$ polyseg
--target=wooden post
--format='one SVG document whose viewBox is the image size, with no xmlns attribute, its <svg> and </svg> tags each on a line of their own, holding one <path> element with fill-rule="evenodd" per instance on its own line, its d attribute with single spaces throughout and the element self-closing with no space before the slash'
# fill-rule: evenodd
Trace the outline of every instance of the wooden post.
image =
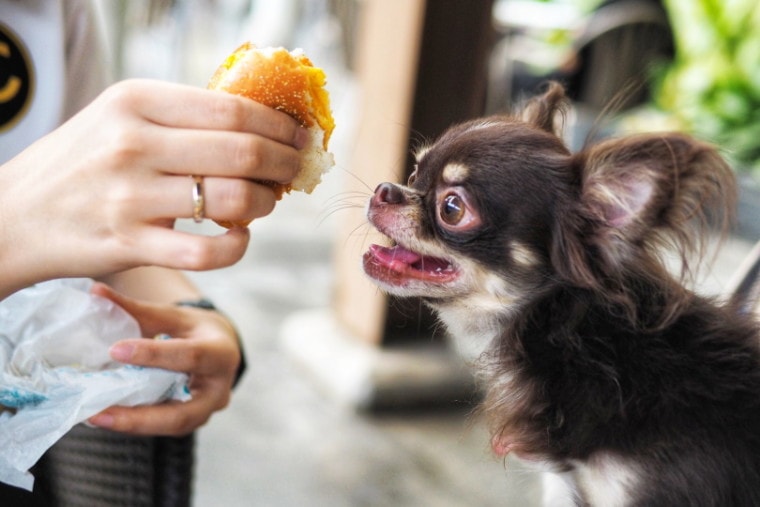
<svg viewBox="0 0 760 507">
<path fill-rule="evenodd" d="M 348 178 L 351 191 L 368 196 L 380 181 L 397 181 L 404 176 L 411 119 L 426 1 L 422 0 L 365 0 L 360 20 L 358 48 L 355 65 L 361 97 L 355 148 L 349 170 L 354 177 Z M 370 281 L 365 278 L 358 266 L 363 252 L 370 242 L 384 241 L 369 230 L 363 210 L 358 209 L 346 214 L 339 231 L 335 257 L 337 280 L 334 309 L 339 323 L 353 336 L 365 343 L 380 344 L 384 334 L 387 300 Z"/>
<path fill-rule="evenodd" d="M 355 150 L 349 169 L 356 178 L 351 189 L 365 194 L 382 181 L 404 182 L 412 165 L 411 149 L 421 142 L 432 139 L 453 123 L 482 114 L 486 79 L 486 62 L 491 43 L 491 20 L 492 0 L 366 0 L 356 69 L 362 95 Z M 370 242 L 383 242 L 382 238 L 369 231 L 363 209 L 346 216 L 336 250 L 337 285 L 335 299 L 335 310 L 338 320 L 353 336 L 364 342 L 379 345 L 391 334 L 427 331 L 430 317 L 416 301 L 389 301 L 357 268 L 362 253 Z"/>
<path fill-rule="evenodd" d="M 421 140 L 435 137 L 451 123 L 481 115 L 486 77 L 485 64 L 490 46 L 491 0 L 363 0 L 356 64 L 360 93 L 357 129 L 347 194 L 360 196 L 364 205 L 379 182 L 405 180 L 410 168 L 410 148 Z M 335 249 L 336 290 L 330 311 L 309 311 L 289 317 L 282 330 L 283 345 L 290 355 L 308 369 L 323 388 L 336 398 L 359 408 L 414 405 L 467 398 L 473 391 L 473 378 L 463 359 L 431 337 L 429 314 L 419 302 L 389 300 L 366 278 L 360 267 L 361 256 L 371 242 L 381 243 L 385 240 L 368 225 L 363 208 L 343 212 Z M 404 347 L 392 346 L 404 340 Z M 406 339 L 416 336 L 421 339 L 410 341 Z"/>
</svg>

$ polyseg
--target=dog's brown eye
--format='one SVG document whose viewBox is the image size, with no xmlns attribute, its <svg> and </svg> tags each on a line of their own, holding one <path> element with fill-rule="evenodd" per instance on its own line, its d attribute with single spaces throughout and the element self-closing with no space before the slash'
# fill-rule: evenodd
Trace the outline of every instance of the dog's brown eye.
<svg viewBox="0 0 760 507">
<path fill-rule="evenodd" d="M 455 233 L 471 231 L 479 227 L 482 223 L 475 203 L 468 194 L 467 190 L 462 187 L 445 187 L 436 192 L 437 212 L 438 215 L 437 220 L 439 226 L 443 229 L 450 232 Z"/>
<path fill-rule="evenodd" d="M 456 225 L 461 221 L 465 214 L 465 207 L 460 197 L 454 194 L 450 194 L 444 198 L 441 205 L 440 214 L 442 220 L 447 224 L 452 225 Z"/>
</svg>

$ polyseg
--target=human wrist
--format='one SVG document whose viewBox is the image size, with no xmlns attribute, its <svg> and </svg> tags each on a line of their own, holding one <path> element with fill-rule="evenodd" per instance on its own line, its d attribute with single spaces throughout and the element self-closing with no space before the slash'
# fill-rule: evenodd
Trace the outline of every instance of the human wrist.
<svg viewBox="0 0 760 507">
<path fill-rule="evenodd" d="M 0 166 L 0 188 L 2 192 L 0 203 L 0 261 L 3 271 L 0 281 L 0 301 L 21 289 L 45 278 L 35 272 L 41 265 L 31 260 L 38 252 L 27 248 L 30 239 L 19 235 L 26 230 L 18 225 L 23 224 L 18 215 L 19 209 L 13 199 L 17 193 L 13 185 L 11 174 L 13 170 L 12 161 Z"/>
<path fill-rule="evenodd" d="M 175 306 L 194 308 L 215 312 L 223 316 L 228 322 L 234 333 L 236 342 L 240 353 L 240 361 L 236 370 L 232 386 L 234 388 L 239 382 L 247 367 L 247 363 L 241 338 L 239 333 L 229 318 L 218 310 L 212 301 L 204 297 L 202 297 L 195 299 L 185 299 L 174 302 Z"/>
</svg>

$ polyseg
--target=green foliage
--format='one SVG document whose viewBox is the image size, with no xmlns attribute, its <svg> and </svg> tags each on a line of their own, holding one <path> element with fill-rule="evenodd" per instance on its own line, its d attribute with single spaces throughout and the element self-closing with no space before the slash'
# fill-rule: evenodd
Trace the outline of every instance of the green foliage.
<svg viewBox="0 0 760 507">
<path fill-rule="evenodd" d="M 752 169 L 760 175 L 760 3 L 756 0 L 665 0 L 675 38 L 676 56 L 674 63 L 665 73 L 659 85 L 657 96 L 657 105 L 679 118 L 682 127 L 721 145 L 735 161 L 737 167 Z"/>
</svg>

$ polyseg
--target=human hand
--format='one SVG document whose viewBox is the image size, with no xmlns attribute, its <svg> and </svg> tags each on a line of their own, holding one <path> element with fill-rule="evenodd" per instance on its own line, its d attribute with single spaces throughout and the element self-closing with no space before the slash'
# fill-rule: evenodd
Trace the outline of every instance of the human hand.
<svg viewBox="0 0 760 507">
<path fill-rule="evenodd" d="M 165 304 L 148 303 L 129 298 L 116 292 L 104 284 L 95 284 L 91 292 L 111 300 L 123 308 L 137 320 L 144 335 L 153 336 L 163 332 L 173 337 L 169 341 L 140 338 L 122 340 L 113 345 L 110 352 L 113 358 L 120 362 L 149 367 L 155 367 L 184 372 L 190 375 L 189 387 L 193 398 L 186 402 L 171 401 L 151 406 L 125 407 L 114 406 L 89 419 L 90 424 L 116 431 L 138 435 L 157 435 L 179 436 L 187 434 L 206 423 L 212 414 L 228 405 L 235 376 L 241 360 L 241 351 L 235 330 L 227 319 L 216 311 Z"/>
<path fill-rule="evenodd" d="M 276 203 L 273 190 L 259 181 L 289 182 L 299 170 L 300 158 L 297 150 L 307 142 L 306 131 L 287 115 L 238 96 L 181 85 L 144 80 L 128 80 L 112 86 L 76 116 L 2 166 L 0 173 L 0 254 L 4 267 L 0 298 L 40 280 L 72 276 L 94 277 L 138 266 L 153 265 L 200 271 L 230 265 L 243 256 L 249 237 L 247 229 L 235 228 L 214 237 L 172 230 L 176 218 L 193 216 L 193 180 L 188 175 L 204 175 L 205 216 L 219 220 L 242 222 L 269 214 Z"/>
</svg>

